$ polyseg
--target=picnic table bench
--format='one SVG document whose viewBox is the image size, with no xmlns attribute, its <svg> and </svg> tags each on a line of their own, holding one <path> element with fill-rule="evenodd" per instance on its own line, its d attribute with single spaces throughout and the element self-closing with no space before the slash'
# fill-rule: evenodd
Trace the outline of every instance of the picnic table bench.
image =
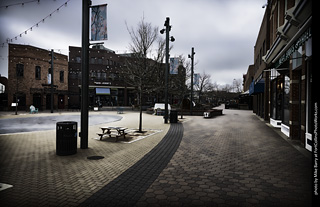
<svg viewBox="0 0 320 207">
<path fill-rule="evenodd" d="M 110 137 L 115 136 L 116 138 L 116 142 L 117 142 L 119 137 L 123 136 L 124 140 L 126 138 L 125 135 L 128 134 L 124 131 L 129 128 L 121 127 L 100 127 L 102 131 L 102 133 L 96 133 L 100 136 L 100 140 L 102 140 L 103 136 L 108 135 Z"/>
</svg>

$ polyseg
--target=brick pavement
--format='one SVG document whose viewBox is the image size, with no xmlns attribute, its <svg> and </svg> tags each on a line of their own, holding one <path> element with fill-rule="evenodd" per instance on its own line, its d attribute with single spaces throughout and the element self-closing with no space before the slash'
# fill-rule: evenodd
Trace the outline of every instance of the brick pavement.
<svg viewBox="0 0 320 207">
<path fill-rule="evenodd" d="M 153 149 L 134 165 L 107 185 L 102 188 L 85 201 L 81 206 L 133 206 L 140 198 L 166 166 L 179 146 L 183 133 L 183 129 L 182 124 L 171 124 L 169 131 L 159 144 Z"/>
<path fill-rule="evenodd" d="M 190 121 L 184 123 L 184 135 L 179 148 L 167 166 L 135 205 L 138 206 L 311 206 L 311 160 L 303 155 L 284 140 L 274 131 L 268 127 L 253 114 L 249 111 L 231 110 L 224 110 L 225 115 L 216 117 L 212 119 L 204 119 L 200 117 L 195 117 Z"/>
<path fill-rule="evenodd" d="M 158 144 L 166 134 L 170 125 L 164 125 L 162 117 L 143 114 L 143 125 L 144 129 L 159 129 L 163 131 L 142 140 L 129 144 L 118 142 L 111 142 L 106 139 L 99 141 L 93 138 L 97 137 L 96 132 L 102 131 L 98 128 L 105 125 L 100 125 L 90 126 L 89 131 L 89 149 L 79 149 L 79 136 L 77 154 L 69 156 L 56 156 L 56 134 L 54 130 L 4 135 L 0 135 L 0 183 L 6 183 L 14 186 L 0 192 L 0 202 L 1 206 L 77 206 L 83 202 L 103 187 L 116 178 L 137 162 Z M 137 128 L 138 124 L 139 113 L 133 113 L 125 112 L 121 121 L 110 123 L 106 125 L 110 126 L 122 126 L 132 128 Z M 87 157 L 94 155 L 104 156 L 106 158 L 99 160 L 88 160 Z M 109 114 L 116 115 L 116 112 L 101 112 L 104 114 Z M 9 116 L 3 116 L 0 118 L 13 118 Z M 46 116 L 46 114 L 39 114 L 39 116 Z"/>
<path fill-rule="evenodd" d="M 85 150 L 79 150 L 76 155 L 64 157 L 55 156 L 55 138 L 52 132 L 25 133 L 21 135 L 9 136 L 0 136 L 1 154 L 0 158 L 1 168 L 0 182 L 13 184 L 14 187 L 0 192 L 0 203 L 4 203 L 8 206 L 95 206 L 101 204 L 105 206 L 113 205 L 138 206 L 287 206 L 311 206 L 311 161 L 290 145 L 249 111 L 231 110 L 224 110 L 225 115 L 206 120 L 201 117 L 193 117 L 183 124 L 184 132 L 182 140 L 178 149 L 179 139 L 173 140 L 177 135 L 148 139 L 128 145 L 124 144 L 105 142 L 99 142 L 90 138 L 89 144 L 92 148 Z M 91 155 L 101 155 L 106 157 L 101 160 L 89 161 L 85 158 Z M 92 126 L 89 131 L 97 131 L 99 126 Z M 163 123 L 162 117 L 153 120 Z M 129 116 L 122 121 L 131 120 L 133 116 Z M 172 128 L 170 133 L 179 131 Z"/>
</svg>

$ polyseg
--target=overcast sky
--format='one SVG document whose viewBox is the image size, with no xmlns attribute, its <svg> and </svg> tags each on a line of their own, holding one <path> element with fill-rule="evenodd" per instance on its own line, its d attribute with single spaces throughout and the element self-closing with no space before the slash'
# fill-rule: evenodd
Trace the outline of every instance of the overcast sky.
<svg viewBox="0 0 320 207">
<path fill-rule="evenodd" d="M 249 64 L 253 64 L 253 50 L 265 9 L 261 8 L 268 0 L 92 0 L 93 5 L 103 4 L 107 3 L 108 33 L 108 39 L 103 45 L 119 53 L 127 52 L 130 41 L 130 37 L 125 24 L 135 27 L 144 15 L 146 21 L 162 30 L 166 17 L 170 17 L 170 23 L 172 27 L 170 34 L 175 37 L 175 42 L 171 43 L 174 47 L 170 53 L 171 57 L 181 55 L 188 56 L 191 52 L 191 47 L 195 48 L 195 59 L 198 63 L 195 67 L 195 73 L 205 72 L 211 75 L 212 82 L 216 82 L 221 85 L 232 84 L 233 79 L 242 79 L 242 74 L 246 73 Z M 20 37 L 19 35 L 41 20 L 68 0 L 41 0 L 40 3 L 34 2 L 16 6 L 2 7 L 20 2 L 27 2 L 31 0 L 0 0 L 0 74 L 7 77 L 8 71 L 7 66 L 8 50 L 7 43 L 3 48 L 1 43 L 5 43 L 7 38 L 13 38 L 13 44 L 25 44 L 59 52 L 68 55 L 68 46 L 81 46 L 81 16 L 82 0 L 71 0 L 57 12 L 33 29 Z M 14 36 L 19 36 L 16 41 Z"/>
</svg>

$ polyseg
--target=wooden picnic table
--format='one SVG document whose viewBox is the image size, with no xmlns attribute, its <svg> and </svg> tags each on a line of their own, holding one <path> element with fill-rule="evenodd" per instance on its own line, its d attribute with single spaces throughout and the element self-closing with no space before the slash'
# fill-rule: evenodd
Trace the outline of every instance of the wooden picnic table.
<svg viewBox="0 0 320 207">
<path fill-rule="evenodd" d="M 102 131 L 102 133 L 96 133 L 100 136 L 100 140 L 102 139 L 104 135 L 109 135 L 109 137 L 115 136 L 116 137 L 116 141 L 118 141 L 118 138 L 122 136 L 123 136 L 125 140 L 126 137 L 125 136 L 127 133 L 124 131 L 129 128 L 124 127 L 100 127 Z"/>
</svg>

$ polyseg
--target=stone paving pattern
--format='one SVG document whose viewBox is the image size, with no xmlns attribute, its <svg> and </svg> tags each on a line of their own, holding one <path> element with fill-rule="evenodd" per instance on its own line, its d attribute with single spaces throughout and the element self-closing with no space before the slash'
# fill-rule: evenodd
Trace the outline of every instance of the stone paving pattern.
<svg viewBox="0 0 320 207">
<path fill-rule="evenodd" d="M 311 160 L 304 156 L 258 119 L 252 112 L 235 110 L 224 110 L 225 115 L 216 117 L 212 119 L 204 119 L 200 117 L 195 117 L 190 121 L 184 123 L 184 135 L 179 148 L 167 166 L 135 206 L 311 206 Z"/>
<path fill-rule="evenodd" d="M 154 129 L 160 129 L 164 131 L 149 138 L 130 144 L 94 140 L 101 125 L 90 126 L 89 149 L 83 150 L 79 149 L 77 154 L 69 156 L 55 156 L 55 131 L 34 132 L 11 135 L 0 135 L 0 182 L 13 185 L 13 187 L 0 192 L 0 203 L 6 206 L 100 206 L 110 206 L 114 205 L 125 206 L 311 206 L 312 187 L 311 183 L 311 159 L 305 156 L 281 137 L 250 111 L 232 110 L 223 110 L 224 115 L 209 119 L 201 117 L 187 117 L 182 124 L 167 125 L 163 123 L 163 118 L 144 114 L 144 126 Z M 132 123 L 137 123 L 137 113 L 126 113 L 121 121 L 107 124 L 111 126 L 125 126 L 133 129 Z M 100 155 L 106 158 L 99 160 L 88 160 L 87 156 Z"/>
<path fill-rule="evenodd" d="M 80 139 L 78 136 L 78 147 L 77 154 L 69 156 L 56 156 L 56 135 L 55 130 L 4 135 L 0 135 L 0 183 L 4 183 L 13 185 L 13 187 L 0 192 L 0 206 L 78 206 L 92 195 L 124 172 L 138 161 L 158 144 L 167 133 L 170 125 L 164 125 L 162 117 L 143 114 L 143 125 L 144 129 L 160 129 L 163 131 L 140 141 L 130 144 L 115 142 L 111 142 L 106 139 L 102 141 L 96 140 L 96 133 L 101 131 L 99 126 L 125 126 L 131 128 L 137 128 L 139 115 L 138 113 L 125 112 L 121 121 L 100 125 L 90 126 L 89 133 L 89 149 L 80 149 Z M 87 157 L 94 155 L 104 156 L 106 158 L 99 160 L 88 160 Z M 117 112 L 100 112 L 106 114 L 117 115 Z M 35 115 L 24 115 L 18 117 L 26 117 Z M 2 119 L 12 116 L 1 116 Z M 43 113 L 38 115 L 45 116 Z"/>
<path fill-rule="evenodd" d="M 107 185 L 97 192 L 83 203 L 82 202 L 81 206 L 133 206 L 140 198 L 161 172 L 165 168 L 175 152 L 179 146 L 183 133 L 183 128 L 182 124 L 171 124 L 169 131 L 159 144 L 153 149 L 134 165 L 122 174 Z"/>
</svg>

